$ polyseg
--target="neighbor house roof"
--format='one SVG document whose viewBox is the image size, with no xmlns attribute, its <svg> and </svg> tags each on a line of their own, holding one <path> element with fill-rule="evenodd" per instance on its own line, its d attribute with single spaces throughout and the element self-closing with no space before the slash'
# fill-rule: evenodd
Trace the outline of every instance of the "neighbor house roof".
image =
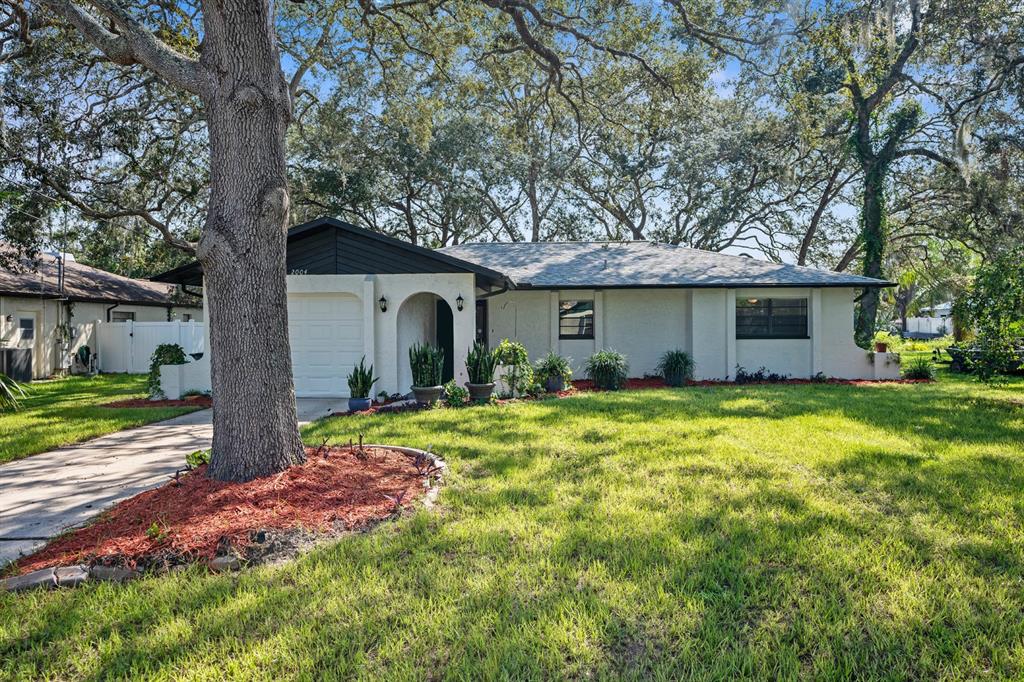
<svg viewBox="0 0 1024 682">
<path fill-rule="evenodd" d="M 165 305 L 181 304 L 175 295 L 176 289 L 171 285 L 125 277 L 69 260 L 64 264 L 63 293 L 60 288 L 58 263 L 55 255 L 41 254 L 33 261 L 25 261 L 21 272 L 0 268 L 0 295 L 24 297 L 65 298 L 72 301 L 150 305 Z"/>
<path fill-rule="evenodd" d="M 506 274 L 518 288 L 562 288 L 739 287 L 844 287 L 893 286 L 890 282 L 850 274 L 759 260 L 749 257 L 710 252 L 657 242 L 629 241 L 625 242 L 557 242 L 473 243 L 443 248 L 441 252 L 465 261 L 482 264 Z"/>
</svg>

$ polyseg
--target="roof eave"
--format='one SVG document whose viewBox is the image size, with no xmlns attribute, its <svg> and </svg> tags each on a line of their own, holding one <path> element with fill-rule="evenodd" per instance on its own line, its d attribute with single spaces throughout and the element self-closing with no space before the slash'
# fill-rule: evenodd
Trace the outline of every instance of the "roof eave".
<svg viewBox="0 0 1024 682">
<path fill-rule="evenodd" d="M 714 289 L 763 288 L 884 288 L 896 286 L 896 283 L 880 280 L 876 283 L 852 282 L 807 283 L 769 283 L 752 281 L 748 282 L 724 283 L 649 283 L 627 284 L 590 283 L 578 284 L 534 284 L 527 282 L 520 282 L 515 285 L 515 289 L 550 290 L 628 289 Z"/>
</svg>

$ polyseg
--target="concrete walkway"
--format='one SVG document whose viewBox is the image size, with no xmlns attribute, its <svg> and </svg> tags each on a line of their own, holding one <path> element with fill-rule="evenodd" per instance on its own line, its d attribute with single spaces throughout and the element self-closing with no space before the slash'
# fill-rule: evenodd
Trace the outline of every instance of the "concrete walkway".
<svg viewBox="0 0 1024 682">
<path fill-rule="evenodd" d="M 196 450 L 209 448 L 212 440 L 212 410 L 200 410 L 180 417 L 101 437 L 76 445 L 38 454 L 0 466 L 0 566 L 45 544 L 46 540 L 67 528 L 81 524 L 108 506 L 164 482 L 184 465 L 184 456 Z M 298 399 L 297 406 L 300 426 L 330 413 L 347 409 L 347 401 L 343 399 Z"/>
</svg>

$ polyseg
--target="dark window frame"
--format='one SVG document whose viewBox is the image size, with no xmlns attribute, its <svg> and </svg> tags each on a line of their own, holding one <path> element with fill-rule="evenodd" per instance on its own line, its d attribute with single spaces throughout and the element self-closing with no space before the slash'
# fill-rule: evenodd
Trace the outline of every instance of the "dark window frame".
<svg viewBox="0 0 1024 682">
<path fill-rule="evenodd" d="M 111 323 L 121 323 L 129 321 L 136 322 L 136 313 L 133 311 L 115 311 L 117 310 L 111 312 Z"/>
<path fill-rule="evenodd" d="M 748 297 L 737 298 L 736 315 L 736 340 L 806 340 L 810 338 L 809 301 L 808 297 L 756 297 L 757 304 L 748 304 Z M 753 326 L 749 323 L 741 324 L 743 318 L 757 322 L 764 322 L 765 331 L 747 332 L 742 328 Z M 798 309 L 802 310 L 802 314 L 775 315 L 776 307 L 789 310 Z M 795 325 L 791 319 L 803 319 L 802 331 L 791 331 L 795 327 L 800 326 L 798 321 Z M 744 310 L 760 310 L 767 311 L 763 313 L 743 315 Z M 787 321 L 784 325 L 779 318 L 786 317 Z M 788 304 L 777 306 L 777 302 L 784 302 Z M 780 327 L 780 331 L 775 330 L 776 325 Z"/>
<path fill-rule="evenodd" d="M 558 338 L 561 340 L 592 340 L 595 338 L 594 333 L 596 322 L 596 314 L 594 308 L 594 299 L 584 299 L 560 299 L 558 305 L 558 316 L 559 334 Z M 567 303 L 573 303 L 574 307 L 582 303 L 589 303 L 589 314 L 590 322 L 589 326 L 584 322 L 583 326 L 584 332 L 567 332 L 563 331 L 563 320 L 567 318 L 562 314 L 568 311 L 562 306 Z M 580 326 L 577 322 L 576 326 L 577 330 Z"/>
</svg>

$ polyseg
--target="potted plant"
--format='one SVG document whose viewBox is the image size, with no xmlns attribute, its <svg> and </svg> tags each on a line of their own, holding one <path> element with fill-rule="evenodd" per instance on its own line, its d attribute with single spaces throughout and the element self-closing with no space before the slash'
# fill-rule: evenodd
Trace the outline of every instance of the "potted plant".
<svg viewBox="0 0 1024 682">
<path fill-rule="evenodd" d="M 588 358 L 585 368 L 587 376 L 592 380 L 596 388 L 608 390 L 618 390 L 625 382 L 628 375 L 628 363 L 624 355 L 614 350 L 606 349 L 595 353 Z"/>
<path fill-rule="evenodd" d="M 572 371 L 570 364 L 570 359 L 560 356 L 551 350 L 547 355 L 538 361 L 535 366 L 535 379 L 542 384 L 547 392 L 558 392 L 563 390 L 571 379 Z"/>
<path fill-rule="evenodd" d="M 467 353 L 466 364 L 469 380 L 466 385 L 469 391 L 470 399 L 474 402 L 485 402 L 489 400 L 495 386 L 494 374 L 497 363 L 495 356 L 484 343 L 476 341 Z"/>
<path fill-rule="evenodd" d="M 349 412 L 368 410 L 373 401 L 369 397 L 373 384 L 379 380 L 373 377 L 373 364 L 367 369 L 365 365 L 365 355 L 360 362 L 348 376 L 347 380 L 350 392 L 348 403 Z"/>
<path fill-rule="evenodd" d="M 682 386 L 693 377 L 694 363 L 690 355 L 682 350 L 676 349 L 668 351 L 662 356 L 656 369 L 663 377 L 667 385 L 675 387 Z"/>
<path fill-rule="evenodd" d="M 497 365 L 503 368 L 502 382 L 503 386 L 502 396 L 511 398 L 528 394 L 534 382 L 533 368 L 529 361 L 527 350 L 521 342 L 503 339 L 494 351 L 494 355 Z"/>
<path fill-rule="evenodd" d="M 418 405 L 432 405 L 439 400 L 442 390 L 442 372 L 444 356 L 443 349 L 437 348 L 426 343 L 422 344 L 416 343 L 409 350 L 409 356 L 413 379 L 412 390 Z"/>
</svg>

